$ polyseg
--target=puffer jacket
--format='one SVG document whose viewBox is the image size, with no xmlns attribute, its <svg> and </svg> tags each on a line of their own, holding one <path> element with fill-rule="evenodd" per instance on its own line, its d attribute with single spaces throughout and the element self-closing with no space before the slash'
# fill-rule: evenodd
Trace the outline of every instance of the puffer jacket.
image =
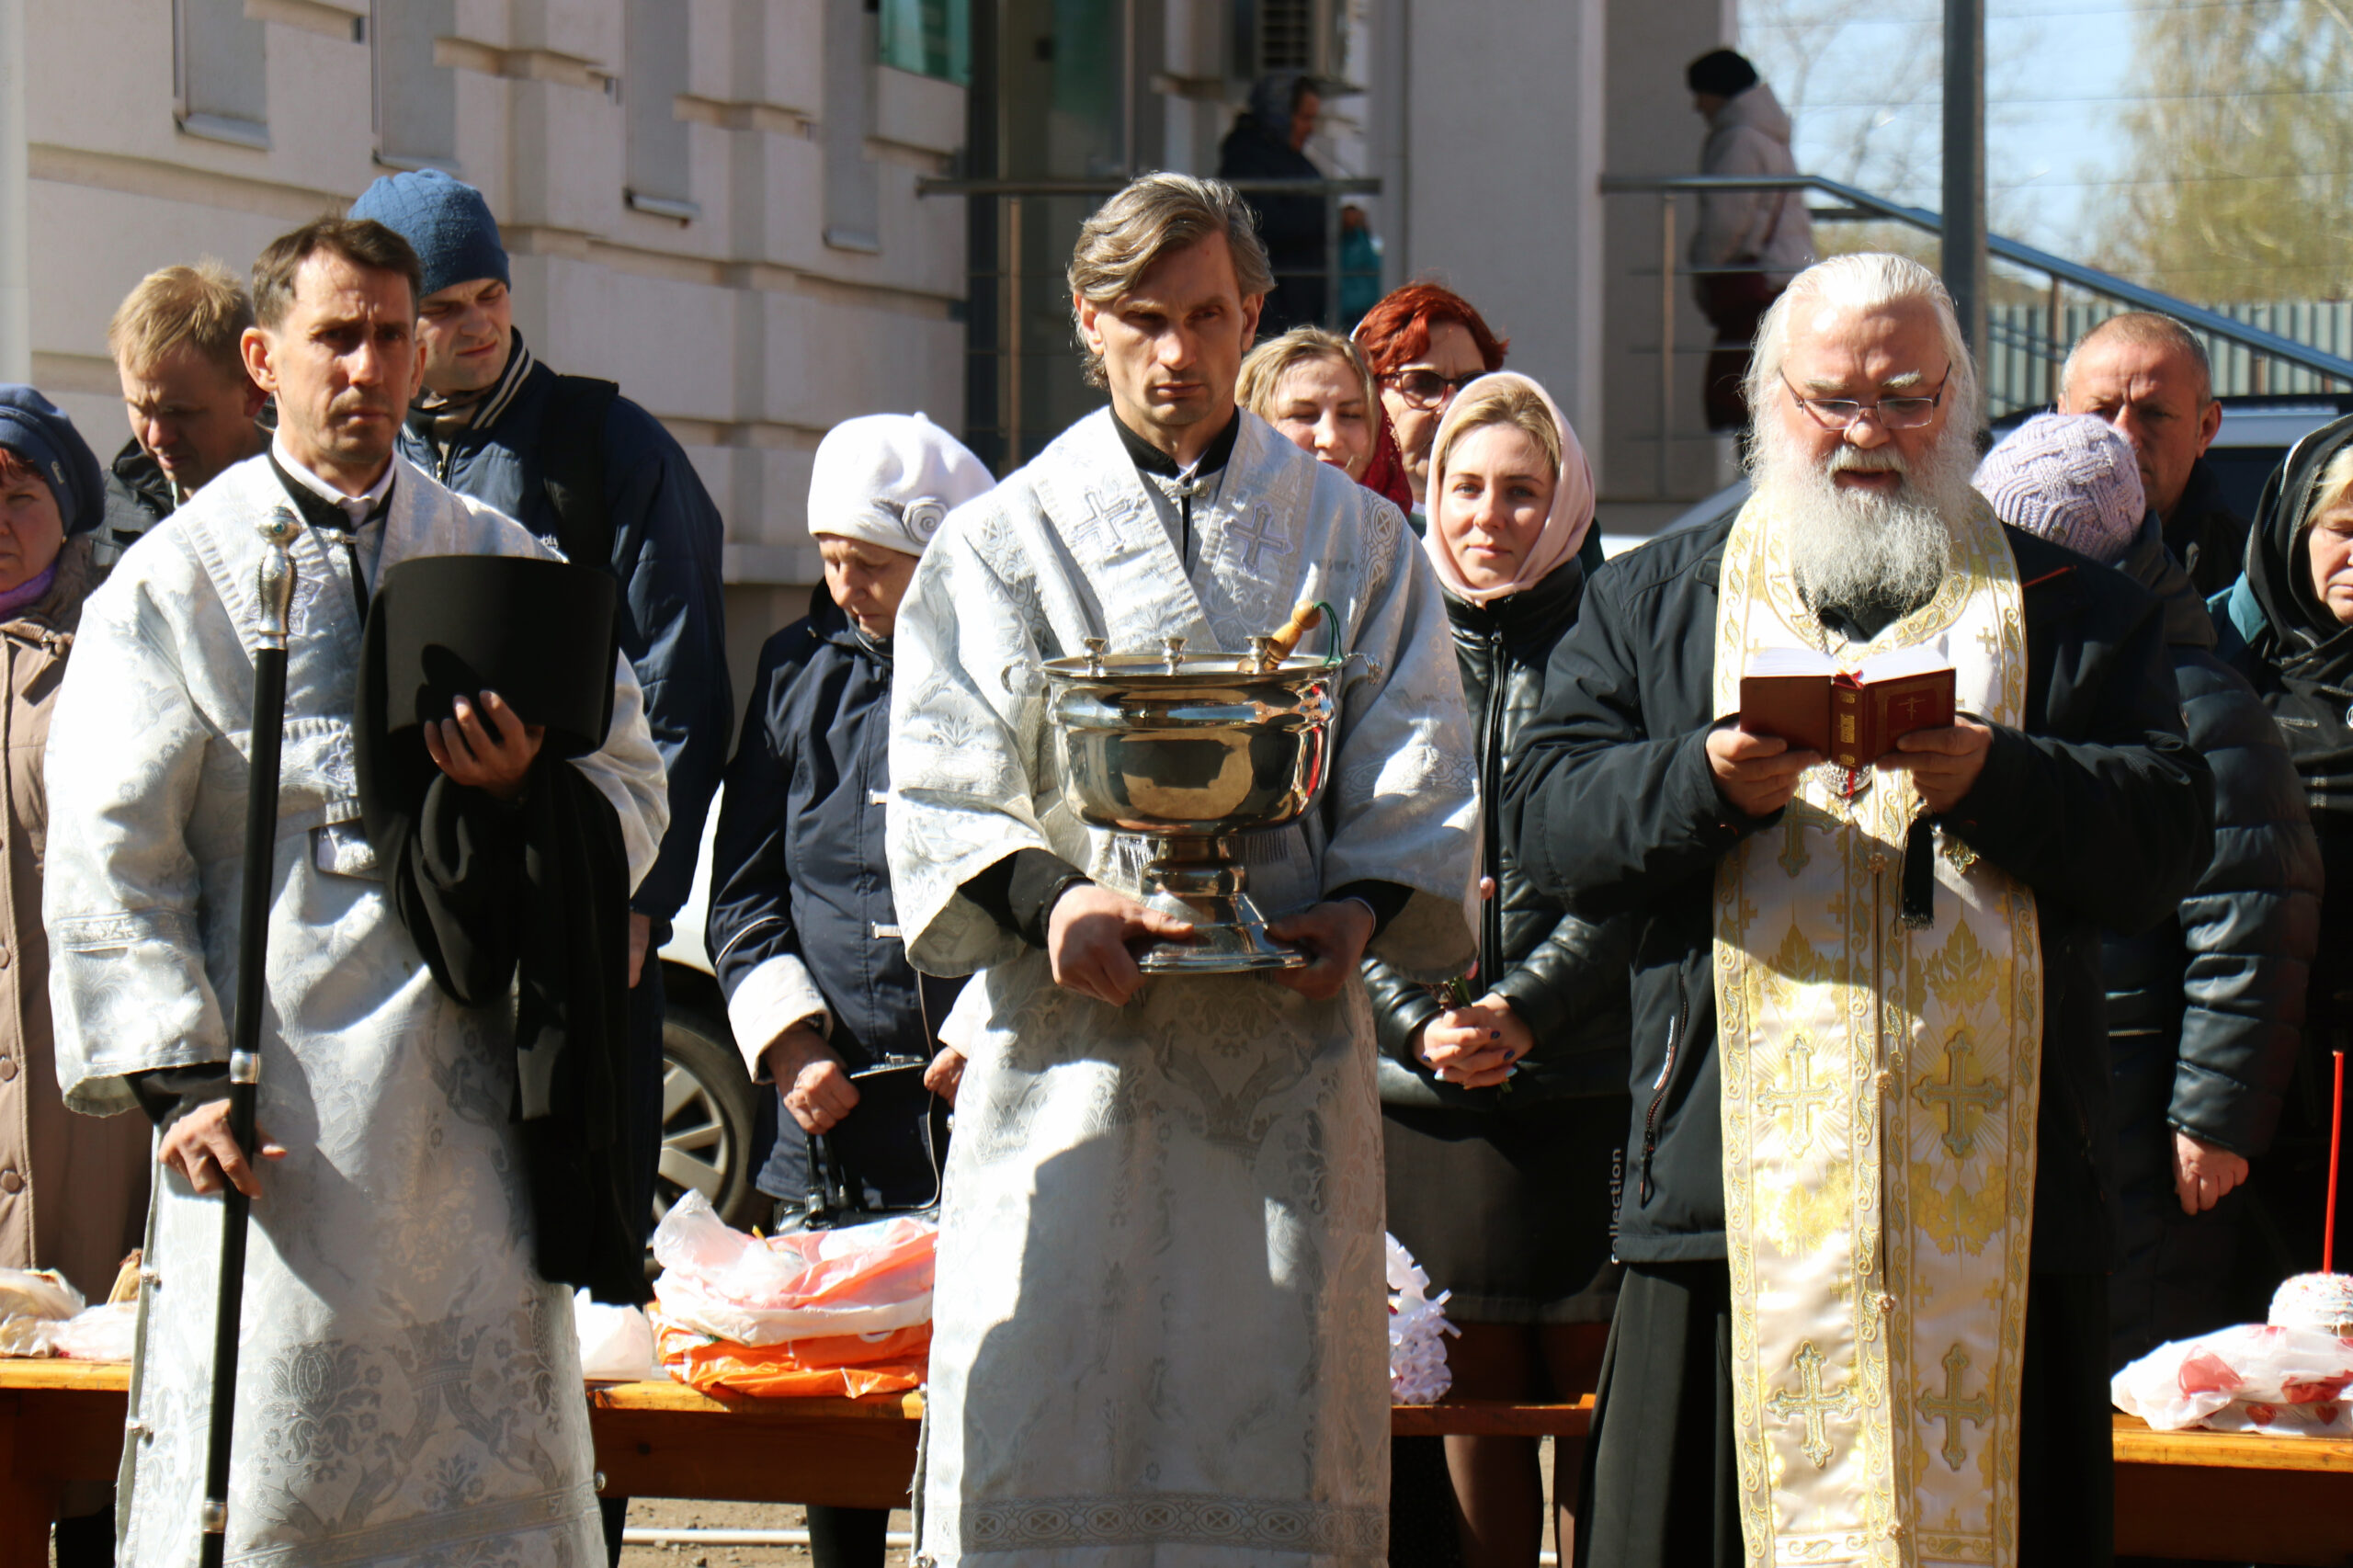
<svg viewBox="0 0 2353 1568">
<path fill-rule="evenodd" d="M 2119 1260 L 2109 1283 L 2111 1363 L 2122 1366 L 2165 1339 L 2222 1325 L 2212 1318 L 2233 1265 L 2231 1227 L 2186 1223 L 2174 1189 L 2171 1150 L 2177 1130 L 2253 1159 L 2269 1149 L 2295 1065 L 2320 915 L 2321 855 L 2287 744 L 2251 685 L 2214 653 L 2215 630 L 2190 576 L 2167 550 L 2154 515 L 2118 568 L 2159 596 L 2188 741 L 2211 767 L 2214 788 L 2214 856 L 2175 917 L 2139 936 L 2106 935 L 2103 956 L 2118 1150 Z"/>
<path fill-rule="evenodd" d="M 2309 968 L 2316 939 L 2322 883 L 2319 848 L 2286 743 L 2251 685 L 2215 655 L 2215 632 L 2193 582 L 2152 528 L 2146 528 L 2119 568 L 2159 596 L 2189 744 L 2209 762 L 2214 779 L 2214 856 L 2175 918 L 2134 937 L 2109 934 L 2104 947 L 2109 1028 L 2120 1088 L 2131 1059 L 2146 1051 L 2162 1067 L 2166 1092 L 2157 1102 L 2168 1125 L 2249 1157 L 2263 1153 L 2278 1123 L 2281 1095 L 2298 1048 Z"/>
<path fill-rule="evenodd" d="M 1813 261 L 1813 240 L 1803 192 L 1790 189 L 1777 191 L 1712 191 L 1701 195 L 1699 222 L 1689 244 L 1689 259 L 1694 267 L 1713 269 L 1752 257 L 1765 265 L 1768 282 L 1780 286 Z M 1794 128 L 1768 85 L 1759 83 L 1729 98 L 1711 119 L 1700 159 L 1700 173 L 1720 176 L 1779 176 L 1797 173 L 1791 148 Z M 1693 280 L 1703 291 L 1707 279 Z"/>
<path fill-rule="evenodd" d="M 1483 861 L 1497 890 L 1481 907 L 1479 968 L 1472 993 L 1500 992 L 1531 1029 L 1536 1043 L 1509 1085 L 1511 1104 L 1625 1093 L 1631 1020 L 1628 978 L 1631 922 L 1623 918 L 1596 925 L 1569 914 L 1525 876 L 1518 848 L 1502 832 L 1496 797 L 1523 728 L 1542 702 L 1544 672 L 1553 648 L 1576 619 L 1590 571 L 1601 559 L 1597 541 L 1529 589 L 1483 607 L 1448 596 L 1447 604 L 1468 707 L 1477 726 L 1484 841 Z M 1412 1054 L 1415 1033 L 1442 1008 L 1428 988 L 1404 979 L 1379 959 L 1367 959 L 1362 968 L 1374 1006 L 1380 1047 L 1379 1085 L 1385 1104 L 1494 1108 L 1501 1097 L 1497 1088 L 1470 1089 L 1442 1082 Z"/>
</svg>

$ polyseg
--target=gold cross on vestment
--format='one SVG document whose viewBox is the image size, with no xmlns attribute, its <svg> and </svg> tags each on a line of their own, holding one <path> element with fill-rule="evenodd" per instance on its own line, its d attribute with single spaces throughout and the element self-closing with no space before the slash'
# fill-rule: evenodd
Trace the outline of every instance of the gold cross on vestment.
<svg viewBox="0 0 2353 1568">
<path fill-rule="evenodd" d="M 1794 1394 L 1786 1390 L 1775 1392 L 1766 1402 L 1768 1411 L 1779 1420 L 1802 1419 L 1805 1435 L 1801 1449 L 1818 1470 L 1825 1466 L 1835 1451 L 1824 1428 L 1829 1416 L 1853 1419 L 1857 1411 L 1857 1395 L 1852 1382 L 1828 1392 L 1822 1388 L 1823 1357 L 1812 1341 L 1805 1341 L 1800 1346 L 1793 1360 L 1802 1391 Z"/>
<path fill-rule="evenodd" d="M 1986 1115 L 2007 1097 L 2006 1086 L 1982 1079 L 1972 1083 L 1966 1080 L 1967 1064 L 1973 1062 L 1973 1051 L 1968 1032 L 1957 1030 L 1946 1047 L 1942 1079 L 1924 1076 L 1915 1082 L 1913 1096 L 1925 1108 L 1944 1110 L 1946 1124 L 1943 1141 L 1955 1160 L 1969 1158 L 1974 1148 L 1974 1131 L 1968 1115 L 1972 1110 Z"/>
<path fill-rule="evenodd" d="M 1983 1395 L 1963 1401 L 1959 1397 L 1961 1382 L 1971 1365 L 1971 1358 L 1956 1341 L 1941 1359 L 1947 1375 L 1945 1392 L 1940 1398 L 1924 1391 L 1917 1398 L 1918 1407 L 1928 1419 L 1943 1423 L 1944 1438 L 1940 1452 L 1950 1468 L 1957 1472 L 1967 1456 L 1960 1424 L 1967 1421 L 1984 1427 L 1995 1412 Z"/>
<path fill-rule="evenodd" d="M 1782 1123 L 1790 1153 L 1802 1155 L 1810 1147 L 1814 1134 L 1816 1115 L 1829 1109 L 1835 1096 L 1834 1085 L 1814 1082 L 1811 1069 L 1812 1044 L 1802 1033 L 1794 1034 L 1774 1084 L 1756 1090 L 1755 1099 L 1768 1113 Z"/>
</svg>

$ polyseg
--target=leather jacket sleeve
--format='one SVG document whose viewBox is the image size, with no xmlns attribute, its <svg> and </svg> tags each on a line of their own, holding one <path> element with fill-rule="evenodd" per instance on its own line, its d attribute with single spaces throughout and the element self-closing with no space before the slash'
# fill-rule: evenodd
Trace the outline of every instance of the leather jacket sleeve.
<svg viewBox="0 0 2353 1568">
<path fill-rule="evenodd" d="M 1417 1030 L 1442 1011 L 1439 1002 L 1426 985 L 1405 978 L 1384 960 L 1369 957 L 1362 960 L 1362 971 L 1374 1012 L 1377 1041 L 1381 1053 L 1410 1069 L 1419 1066 L 1410 1051 Z"/>
<path fill-rule="evenodd" d="M 1494 987 L 1529 1027 L 1536 1042 L 1529 1054 L 1539 1058 L 1624 1048 L 1629 993 L 1628 967 L 1632 949 L 1632 918 L 1622 915 L 1597 924 L 1565 913 L 1535 948 L 1506 971 Z M 1586 1028 L 1606 1013 L 1616 1017 L 1618 1028 L 1596 1030 Z"/>
</svg>

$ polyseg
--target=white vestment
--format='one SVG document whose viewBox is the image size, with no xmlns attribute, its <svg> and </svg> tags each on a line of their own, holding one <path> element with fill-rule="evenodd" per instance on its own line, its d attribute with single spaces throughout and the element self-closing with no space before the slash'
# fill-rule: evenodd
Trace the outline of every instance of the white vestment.
<svg viewBox="0 0 2353 1568">
<path fill-rule="evenodd" d="M 2019 1409 L 2042 1023 L 2041 952 L 2032 891 L 1943 835 L 1934 858 L 1933 924 L 1916 928 L 1901 916 L 1905 846 L 1925 806 L 1905 772 L 1848 774 L 1827 762 L 1808 771 L 1779 825 L 1745 838 L 1717 872 L 1714 943 L 1739 1492 L 1747 1562 L 1764 1568 L 1803 1563 L 1904 1568 L 2017 1562 Z M 1715 711 L 1738 713 L 1741 673 L 1759 652 L 1805 646 L 1853 664 L 1898 648 L 1929 650 L 1954 667 L 1958 710 L 2015 730 L 2025 723 L 2027 658 L 2021 593 L 2012 553 L 1989 506 L 1977 498 L 1954 528 L 1953 568 L 1931 601 L 1859 646 L 1835 643 L 1796 593 L 1786 529 L 1761 499 L 1745 506 L 1724 548 L 1715 650 Z"/>
<path fill-rule="evenodd" d="M 1189 575 L 1107 411 L 1082 420 L 996 491 L 954 513 L 926 553 L 896 629 L 888 838 L 897 903 L 915 966 L 937 974 L 981 971 L 956 1009 L 970 1061 L 959 1095 L 936 1297 L 923 1551 L 938 1563 L 1354 1566 L 1385 1562 L 1388 1431 L 1381 1146 L 1370 1007 L 1359 981 L 1319 1005 L 1256 975 L 1157 978 L 1120 1009 L 1053 984 L 1047 961 L 959 892 L 972 876 L 1022 846 L 1043 846 L 1119 890 L 1136 892 L 1141 846 L 1082 825 L 1060 799 L 1040 686 L 1015 666 L 1075 653 L 1094 635 L 1118 651 L 1159 651 L 1164 635 L 1235 653 L 1307 598 L 1330 601 L 1355 662 L 1342 691 L 1328 778 L 1302 823 L 1243 840 L 1251 893 L 1272 918 L 1364 878 L 1414 890 L 1373 948 L 1418 979 L 1458 976 L 1474 955 L 1475 769 L 1446 612 L 1433 574 L 1396 509 L 1246 415 L 1218 491 L 1191 507 L 1198 563 Z"/>
<path fill-rule="evenodd" d="M 544 1282 L 531 1265 L 529 1191 L 514 1127 L 512 1013 L 463 1007 L 435 987 L 360 840 L 351 731 L 362 627 L 345 559 L 307 528 L 298 535 L 257 1122 L 289 1154 L 261 1165 L 246 1267 L 226 1561 L 234 1565 L 487 1564 L 591 1568 L 604 1560 L 569 1290 Z M 261 519 L 288 501 L 267 457 L 230 469 L 132 548 L 87 605 L 51 730 L 47 768 L 52 815 L 45 889 L 61 1086 L 77 1110 L 131 1111 L 125 1074 L 227 1059 L 237 955 Z M 126 1529 L 120 1561 L 152 1568 L 194 1563 L 208 1431 L 222 1207 L 174 1176 L 157 1177 L 120 1504 Z M 413 556 L 543 552 L 520 526 L 401 462 L 375 573 Z M 574 763 L 616 806 L 633 882 L 650 866 L 667 817 L 664 775 L 629 665 L 619 661 L 611 727 L 603 749 Z"/>
</svg>

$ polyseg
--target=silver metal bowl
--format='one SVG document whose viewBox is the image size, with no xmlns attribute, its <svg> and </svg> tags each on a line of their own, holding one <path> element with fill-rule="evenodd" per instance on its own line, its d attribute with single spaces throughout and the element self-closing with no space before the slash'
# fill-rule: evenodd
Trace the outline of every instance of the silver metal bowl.
<svg viewBox="0 0 2353 1568">
<path fill-rule="evenodd" d="M 1153 972 L 1226 972 L 1304 966 L 1307 956 L 1266 936 L 1266 921 L 1247 893 L 1233 840 L 1239 834 L 1283 827 L 1307 812 L 1324 782 L 1343 665 L 1321 655 L 1267 660 L 1260 653 L 1186 654 L 1178 639 L 1160 654 L 1109 654 L 1100 652 L 1043 663 L 1061 789 L 1073 812 L 1088 824 L 1147 837 L 1156 852 L 1144 869 L 1144 902 L 1195 926 L 1193 942 L 1157 942 L 1138 955 L 1139 967 Z"/>
</svg>

